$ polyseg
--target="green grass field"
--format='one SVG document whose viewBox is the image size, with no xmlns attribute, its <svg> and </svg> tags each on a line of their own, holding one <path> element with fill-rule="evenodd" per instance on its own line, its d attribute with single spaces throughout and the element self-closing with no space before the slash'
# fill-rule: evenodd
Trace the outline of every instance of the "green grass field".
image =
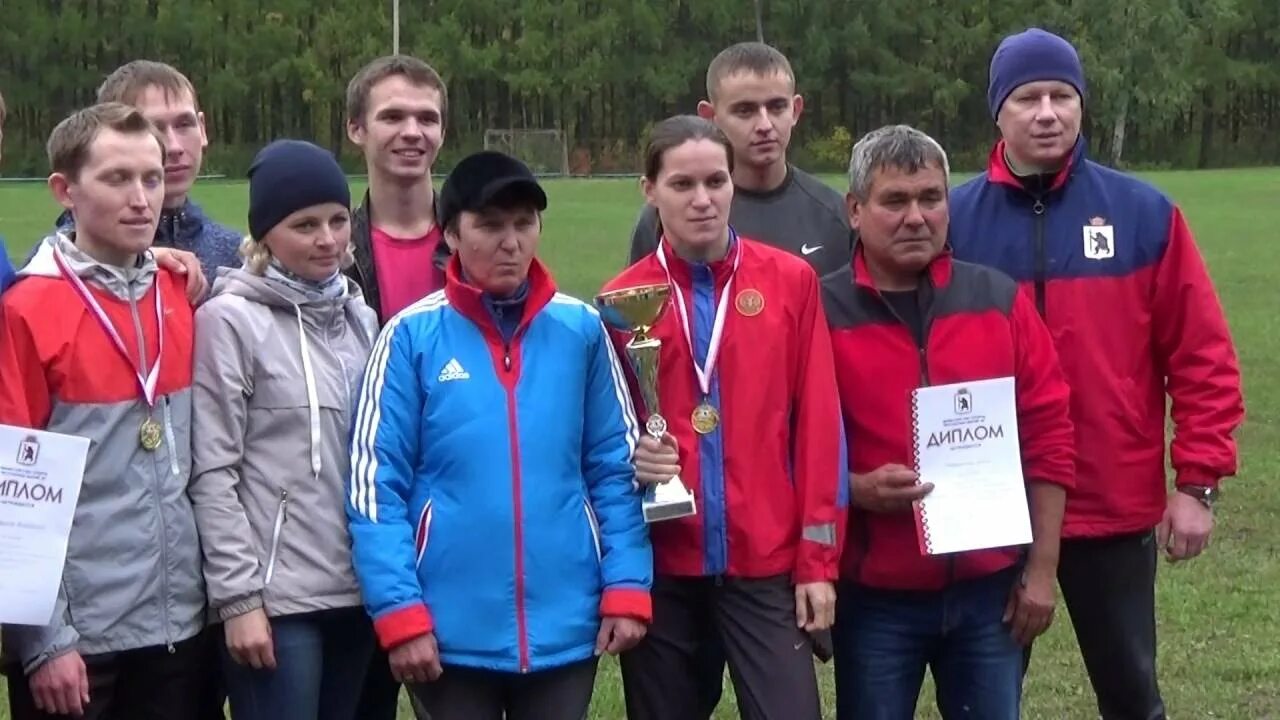
<svg viewBox="0 0 1280 720">
<path fill-rule="evenodd" d="M 1280 169 L 1276 170 L 1153 173 L 1147 177 L 1179 201 L 1196 233 L 1226 307 L 1243 365 L 1249 415 L 1240 438 L 1242 463 L 1240 475 L 1226 485 L 1212 547 L 1204 557 L 1186 565 L 1162 565 L 1159 578 L 1159 666 L 1163 690 L 1172 718 L 1280 719 L 1280 548 L 1275 527 L 1280 519 L 1280 355 L 1280 274 L 1269 255 L 1280 224 Z M 566 292 L 586 298 L 623 265 L 640 198 L 634 180 L 565 180 L 546 183 L 550 201 L 540 253 Z M 1066 612 L 1059 613 L 1057 623 L 1038 644 L 1026 688 L 1026 718 L 1096 718 L 1084 670 L 1076 652 Z M 47 229 L 58 211 L 42 185 L 0 184 L 0 232 L 7 236 L 10 255 L 18 260 Z M 194 193 L 214 217 L 243 229 L 248 188 L 242 183 L 206 183 Z M 616 663 L 602 663 L 591 717 L 620 719 L 624 714 Z M 834 717 L 830 668 L 820 669 L 827 717 Z M 938 718 L 927 687 L 918 717 Z M 716 717 L 736 717 L 730 692 Z M 0 700 L 0 720 L 8 720 L 7 702 Z"/>
</svg>

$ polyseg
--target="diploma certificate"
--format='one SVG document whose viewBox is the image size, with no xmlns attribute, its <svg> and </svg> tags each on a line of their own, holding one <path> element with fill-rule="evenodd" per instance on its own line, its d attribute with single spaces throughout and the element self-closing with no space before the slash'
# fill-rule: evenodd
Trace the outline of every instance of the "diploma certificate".
<svg viewBox="0 0 1280 720">
<path fill-rule="evenodd" d="M 924 387 L 912 391 L 913 461 L 921 482 L 933 483 L 933 490 L 914 505 L 921 553 L 931 555 L 1028 544 L 1033 539 L 1019 444 L 1014 379 L 1007 377 L 963 383 Z"/>
<path fill-rule="evenodd" d="M 88 439 L 0 424 L 0 579 L 0 623 L 32 625 L 46 625 L 51 622 L 61 581 L 69 537 L 90 444 Z"/>
</svg>

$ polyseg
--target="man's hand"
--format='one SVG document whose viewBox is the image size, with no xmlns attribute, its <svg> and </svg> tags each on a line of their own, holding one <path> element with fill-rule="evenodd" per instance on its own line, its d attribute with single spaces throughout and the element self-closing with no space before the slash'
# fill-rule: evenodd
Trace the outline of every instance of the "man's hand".
<svg viewBox="0 0 1280 720">
<path fill-rule="evenodd" d="M 628 617 L 603 617 L 597 639 L 595 653 L 598 656 L 606 652 L 615 656 L 633 647 L 641 641 L 647 632 L 647 628 L 644 623 Z"/>
<path fill-rule="evenodd" d="M 179 275 L 185 275 L 187 280 L 186 291 L 189 302 L 194 305 L 203 298 L 209 288 L 208 282 L 204 274 L 198 258 L 191 252 L 168 248 L 153 248 L 152 253 L 158 265 Z"/>
<path fill-rule="evenodd" d="M 679 463 L 678 444 L 674 436 L 668 433 L 664 435 L 660 441 L 647 434 L 640 437 L 633 459 L 633 463 L 636 469 L 636 481 L 642 485 L 665 483 L 678 476 L 681 470 Z"/>
<path fill-rule="evenodd" d="M 831 627 L 834 621 L 836 593 L 833 584 L 829 582 L 816 582 L 795 585 L 795 593 L 797 626 L 808 632 L 825 630 Z"/>
<path fill-rule="evenodd" d="M 29 678 L 29 685 L 36 707 L 44 713 L 81 716 L 90 701 L 86 666 L 79 653 L 73 650 L 55 657 L 41 664 Z"/>
<path fill-rule="evenodd" d="M 225 641 L 230 655 L 235 662 L 259 670 L 265 669 L 273 671 L 276 667 L 272 631 L 265 610 L 258 608 L 229 619 L 225 623 Z"/>
<path fill-rule="evenodd" d="M 853 504 L 863 509 L 879 513 L 895 513 L 909 510 L 913 502 L 926 496 L 934 487 L 930 482 L 917 485 L 918 475 L 912 470 L 899 464 L 890 463 L 882 466 L 869 473 L 863 474 L 851 474 L 850 478 Z"/>
<path fill-rule="evenodd" d="M 1174 562 L 1193 558 L 1202 553 L 1209 543 L 1214 523 L 1214 519 L 1212 511 L 1195 498 L 1175 490 L 1169 497 L 1164 515 L 1156 530 L 1156 538 L 1159 548 L 1165 550 L 1169 561 Z"/>
<path fill-rule="evenodd" d="M 1020 645 L 1027 646 L 1052 624 L 1056 600 L 1055 579 L 1052 571 L 1028 570 L 1024 576 L 1025 582 L 1021 580 L 1015 583 L 1009 597 L 1002 621 L 1010 626 L 1013 638 Z"/>
<path fill-rule="evenodd" d="M 443 669 L 440 659 L 436 640 L 433 633 L 426 633 L 393 648 L 388 655 L 392 676 L 400 683 L 421 683 L 434 681 L 442 675 Z"/>
</svg>

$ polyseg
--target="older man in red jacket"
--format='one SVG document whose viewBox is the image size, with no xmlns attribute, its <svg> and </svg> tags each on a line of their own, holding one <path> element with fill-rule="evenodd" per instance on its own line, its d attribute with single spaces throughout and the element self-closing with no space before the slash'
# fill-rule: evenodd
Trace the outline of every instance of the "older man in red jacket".
<svg viewBox="0 0 1280 720">
<path fill-rule="evenodd" d="M 870 132 L 852 150 L 848 204 L 851 222 L 861 235 L 851 269 L 824 278 L 824 296 L 853 471 L 850 537 L 842 557 L 835 635 L 838 718 L 845 720 L 912 717 L 926 665 L 932 668 L 943 718 L 980 717 L 989 720 L 1016 720 L 1019 715 L 1023 646 L 1047 628 L 1052 618 L 1059 538 L 1066 491 L 1074 479 L 1074 455 L 1068 391 L 1048 331 L 1014 281 L 1000 272 L 952 260 L 948 249 L 948 163 L 943 149 L 925 134 L 903 125 Z M 1026 480 L 1032 540 L 1029 548 L 1000 547 L 937 555 L 922 552 L 912 504 L 929 494 L 932 486 L 911 469 L 913 453 L 911 395 L 917 387 L 1013 378 L 1021 466 Z"/>
</svg>

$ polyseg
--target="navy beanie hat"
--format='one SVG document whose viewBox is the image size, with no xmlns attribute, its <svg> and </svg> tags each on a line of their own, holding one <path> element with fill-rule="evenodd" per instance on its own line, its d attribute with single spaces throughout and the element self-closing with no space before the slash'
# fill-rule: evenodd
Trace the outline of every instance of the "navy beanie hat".
<svg viewBox="0 0 1280 720">
<path fill-rule="evenodd" d="M 1000 43 L 991 60 L 989 75 L 988 101 L 992 119 L 996 118 L 1004 102 L 1017 87 L 1030 82 L 1052 80 L 1062 81 L 1073 86 L 1083 99 L 1086 88 L 1083 69 L 1076 49 L 1062 37 L 1038 28 L 1031 28 L 1023 32 L 1008 36 Z"/>
<path fill-rule="evenodd" d="M 309 142 L 288 139 L 274 141 L 260 150 L 249 169 L 249 201 L 248 222 L 251 236 L 260 242 L 272 228 L 294 212 L 315 205 L 334 202 L 350 209 L 350 190 L 344 173 L 331 152 Z"/>
</svg>

